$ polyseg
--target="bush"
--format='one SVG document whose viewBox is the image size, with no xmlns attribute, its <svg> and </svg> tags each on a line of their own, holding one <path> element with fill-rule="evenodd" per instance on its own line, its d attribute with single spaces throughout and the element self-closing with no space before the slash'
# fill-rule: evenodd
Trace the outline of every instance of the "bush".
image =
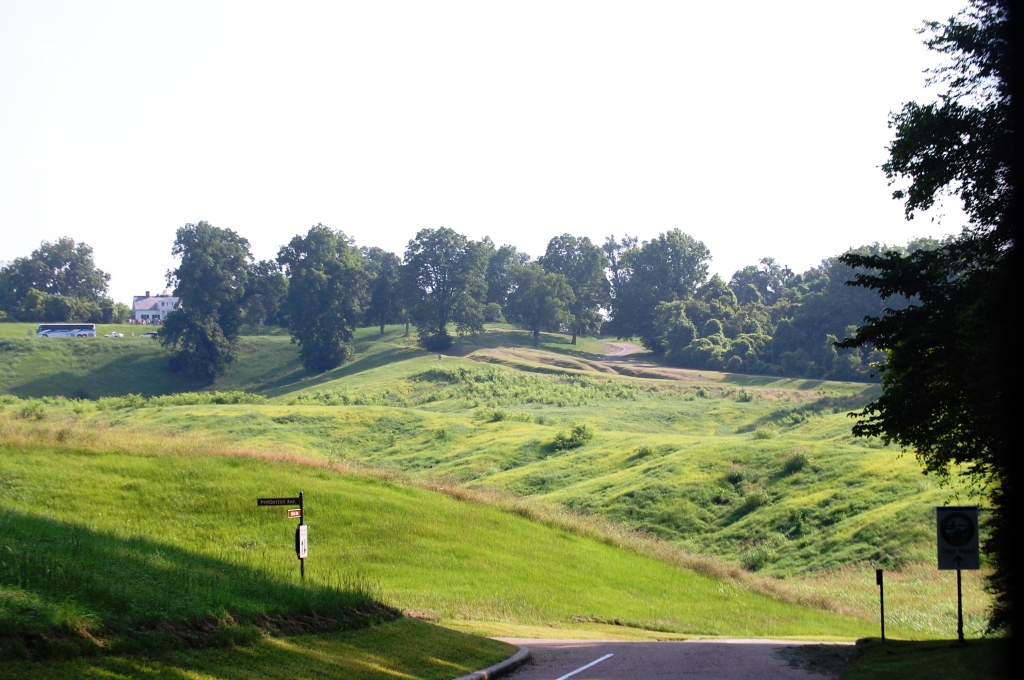
<svg viewBox="0 0 1024 680">
<path fill-rule="evenodd" d="M 757 542 L 741 552 L 739 556 L 741 564 L 749 571 L 755 571 L 762 568 L 778 559 L 778 549 L 784 545 L 787 540 L 779 534 L 773 534 L 771 537 Z"/>
<path fill-rule="evenodd" d="M 754 395 L 744 390 L 742 390 L 737 394 L 736 401 L 739 402 L 744 402 L 744 403 L 753 401 Z"/>
<path fill-rule="evenodd" d="M 643 442 L 637 446 L 635 454 L 638 457 L 644 457 L 657 454 L 658 450 L 656 446 L 647 442 Z"/>
<path fill-rule="evenodd" d="M 30 400 L 22 406 L 18 413 L 18 417 L 31 420 L 42 420 L 45 418 L 45 414 L 42 402 L 37 400 Z"/>
<path fill-rule="evenodd" d="M 753 434 L 753 438 L 762 440 L 773 439 L 779 437 L 779 430 L 777 426 L 772 424 L 768 424 L 766 425 L 761 425 L 756 427 Z"/>
<path fill-rule="evenodd" d="M 109 397 L 98 399 L 96 405 L 99 410 L 116 410 L 128 408 L 136 408 L 166 406 L 179 406 L 221 404 L 265 404 L 267 399 L 263 396 L 239 391 L 231 391 L 223 392 L 215 391 L 213 392 L 189 392 L 152 397 L 148 399 L 137 394 L 130 394 L 119 397 Z"/>
<path fill-rule="evenodd" d="M 487 422 L 517 421 L 518 422 L 533 422 L 533 417 L 529 414 L 512 412 L 504 409 L 489 409 L 480 411 L 481 417 Z"/>
<path fill-rule="evenodd" d="M 769 494 L 762 488 L 759 487 L 748 490 L 744 498 L 743 508 L 748 511 L 769 505 L 771 501 Z"/>
<path fill-rule="evenodd" d="M 784 472 L 788 474 L 795 473 L 810 466 L 813 461 L 810 452 L 806 450 L 800 449 L 793 452 L 786 460 L 784 464 Z"/>
<path fill-rule="evenodd" d="M 483 309 L 484 322 L 489 323 L 501 323 L 505 322 L 500 304 L 493 302 L 485 305 Z"/>
<path fill-rule="evenodd" d="M 593 438 L 594 434 L 593 429 L 588 425 L 584 423 L 576 423 L 568 435 L 563 431 L 558 433 L 554 440 L 554 446 L 555 450 L 565 450 L 580 447 Z"/>
</svg>

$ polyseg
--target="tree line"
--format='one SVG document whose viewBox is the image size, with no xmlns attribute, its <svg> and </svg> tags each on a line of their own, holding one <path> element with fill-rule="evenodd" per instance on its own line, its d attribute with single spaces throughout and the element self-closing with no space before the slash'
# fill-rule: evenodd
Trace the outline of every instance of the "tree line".
<svg viewBox="0 0 1024 680">
<path fill-rule="evenodd" d="M 280 248 L 275 260 L 254 261 L 247 240 L 232 230 L 201 222 L 180 227 L 171 253 L 182 259 L 167 281 L 181 301 L 160 332 L 161 340 L 175 352 L 172 369 L 212 381 L 233 362 L 242 325 L 278 325 L 288 329 L 309 372 L 327 371 L 350 359 L 355 328 L 405 323 L 407 335 L 415 325 L 420 346 L 433 351 L 447 350 L 458 336 L 482 332 L 485 323 L 510 322 L 530 331 L 537 346 L 541 331 L 568 333 L 574 345 L 580 335 L 606 334 L 636 338 L 671 365 L 708 370 L 840 379 L 868 379 L 881 355 L 869 346 L 837 348 L 836 343 L 852 336 L 858 324 L 888 308 L 903 308 L 907 300 L 898 296 L 885 300 L 871 290 L 848 286 L 857 273 L 839 258 L 831 258 L 799 275 L 769 258 L 734 273 L 729 282 L 707 273 L 711 254 L 704 244 L 676 229 L 644 242 L 632 237 L 608 237 L 602 245 L 566 233 L 551 239 L 544 254 L 534 259 L 510 245 L 497 246 L 487 237 L 477 242 L 448 228 L 422 229 L 410 240 L 402 257 L 377 247 L 359 247 L 344 233 L 318 224 Z M 903 248 L 884 248 L 876 244 L 849 252 L 866 255 L 890 252 L 905 256 L 940 244 L 923 238 Z"/>
<path fill-rule="evenodd" d="M 415 326 L 420 345 L 435 352 L 450 348 L 456 336 L 482 332 L 485 323 L 509 322 L 531 331 L 536 346 L 542 331 L 569 333 L 574 345 L 581 334 L 633 337 L 672 366 L 755 374 L 859 380 L 869 379 L 882 355 L 870 345 L 838 347 L 867 318 L 907 306 L 907 299 L 898 295 L 884 299 L 874 290 L 849 286 L 858 272 L 839 256 L 799 274 L 769 258 L 735 272 L 729 281 L 707 274 L 711 253 L 703 243 L 675 228 L 648 241 L 610 236 L 601 245 L 566 233 L 551 239 L 543 255 L 535 259 L 511 245 L 498 246 L 488 237 L 477 242 L 448 228 L 422 229 L 408 244 L 403 257 L 376 247 L 359 247 L 345 233 L 317 224 L 279 249 L 276 259 L 255 261 L 247 240 L 233 231 L 202 222 L 178 228 L 172 252 L 181 262 L 168 276 L 168 286 L 180 300 L 180 308 L 169 316 L 159 336 L 175 353 L 171 368 L 212 382 L 237 356 L 237 340 L 244 324 L 287 327 L 309 372 L 324 372 L 349 359 L 356 327 L 401 324 Z M 64 237 L 0 268 L 0 312 L 12 320 L 122 322 L 131 310 L 106 296 L 109 275 L 95 267 L 90 246 Z M 906 256 L 940 247 L 937 241 L 921 238 L 902 248 L 871 245 L 849 251 L 845 256 Z"/>
<path fill-rule="evenodd" d="M 125 304 L 114 302 L 107 294 L 110 275 L 95 267 L 92 248 L 84 243 L 78 243 L 65 236 L 52 243 L 45 241 L 27 257 L 20 257 L 0 268 L 0 321 L 56 322 L 85 321 L 96 323 L 122 323 L 130 317 L 130 310 Z"/>
</svg>

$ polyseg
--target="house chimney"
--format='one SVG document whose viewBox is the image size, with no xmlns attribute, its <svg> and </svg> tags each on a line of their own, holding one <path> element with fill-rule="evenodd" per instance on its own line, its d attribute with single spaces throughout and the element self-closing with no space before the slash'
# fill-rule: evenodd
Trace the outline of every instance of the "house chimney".
<svg viewBox="0 0 1024 680">
<path fill-rule="evenodd" d="M 150 296 L 150 291 L 147 290 L 145 294 L 146 298 L 149 298 Z"/>
</svg>

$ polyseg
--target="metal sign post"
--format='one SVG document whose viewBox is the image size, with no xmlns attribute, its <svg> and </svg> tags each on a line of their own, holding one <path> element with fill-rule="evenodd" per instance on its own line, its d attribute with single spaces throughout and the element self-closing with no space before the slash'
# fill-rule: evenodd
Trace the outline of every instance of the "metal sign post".
<svg viewBox="0 0 1024 680">
<path fill-rule="evenodd" d="M 884 604 L 884 594 L 883 571 L 882 569 L 876 569 L 876 583 L 879 587 L 880 609 L 881 633 L 881 640 L 885 642 L 885 627 Z"/>
<path fill-rule="evenodd" d="M 949 506 L 936 508 L 938 570 L 957 570 L 957 584 L 958 640 L 963 643 L 962 586 L 961 569 L 976 570 L 980 568 L 980 557 L 978 532 L 978 506 Z"/>
<path fill-rule="evenodd" d="M 304 561 L 308 554 L 308 528 L 304 522 L 304 492 L 300 492 L 298 497 L 276 498 L 257 498 L 257 507 L 277 507 L 293 505 L 299 505 L 297 509 L 291 508 L 287 510 L 287 518 L 298 518 L 300 522 L 295 532 L 295 548 L 296 554 L 300 561 L 300 575 L 303 581 L 305 573 L 304 566 Z"/>
</svg>

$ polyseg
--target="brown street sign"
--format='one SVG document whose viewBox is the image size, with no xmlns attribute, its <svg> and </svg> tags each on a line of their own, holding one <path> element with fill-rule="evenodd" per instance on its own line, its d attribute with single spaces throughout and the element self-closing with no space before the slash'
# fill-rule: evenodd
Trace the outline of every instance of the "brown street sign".
<svg viewBox="0 0 1024 680">
<path fill-rule="evenodd" d="M 302 509 L 289 509 L 287 512 L 287 518 L 302 518 Z"/>
<path fill-rule="evenodd" d="M 263 498 L 257 499 L 258 506 L 275 506 L 296 505 L 300 505 L 300 498 L 296 497 L 292 498 Z"/>
</svg>

